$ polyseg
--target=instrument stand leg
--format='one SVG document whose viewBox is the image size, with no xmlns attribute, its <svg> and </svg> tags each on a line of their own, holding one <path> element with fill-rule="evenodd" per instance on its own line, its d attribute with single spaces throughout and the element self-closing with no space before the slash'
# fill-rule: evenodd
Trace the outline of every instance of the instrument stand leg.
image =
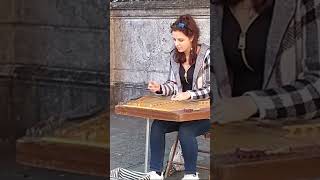
<svg viewBox="0 0 320 180">
<path fill-rule="evenodd" d="M 145 169 L 144 169 L 146 173 L 148 170 L 148 161 L 149 149 L 149 145 L 150 129 L 150 120 L 151 119 L 147 118 L 146 132 L 146 136 L 145 149 Z"/>
</svg>

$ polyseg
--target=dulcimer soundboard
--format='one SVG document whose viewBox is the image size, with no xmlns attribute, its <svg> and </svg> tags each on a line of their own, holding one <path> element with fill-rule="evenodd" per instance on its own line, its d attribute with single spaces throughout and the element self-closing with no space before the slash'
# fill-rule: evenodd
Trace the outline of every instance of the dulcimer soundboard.
<svg viewBox="0 0 320 180">
<path fill-rule="evenodd" d="M 67 120 L 51 119 L 45 121 L 41 121 L 28 130 L 26 136 L 19 138 L 16 143 L 16 161 L 21 164 L 29 166 L 65 171 L 75 173 L 98 176 L 107 176 L 109 167 L 109 131 L 107 126 L 109 115 L 105 112 L 92 117 L 81 119 L 76 119 L 72 121 Z"/>
<path fill-rule="evenodd" d="M 218 125 L 213 128 L 211 132 L 213 139 L 211 139 L 211 156 L 212 160 L 211 173 L 214 180 L 231 180 L 235 179 L 240 180 L 284 180 L 307 179 L 316 179 L 320 178 L 320 121 L 317 120 L 289 124 L 275 123 L 263 123 L 255 121 L 247 121 L 223 125 Z"/>
<path fill-rule="evenodd" d="M 137 99 L 127 101 L 127 102 L 116 105 L 115 110 L 117 114 L 130 116 L 144 118 L 156 119 L 160 120 L 173 121 L 188 121 L 204 119 L 210 119 L 210 99 L 202 100 L 194 100 L 174 101 L 170 99 L 170 97 L 150 95 L 147 96 L 143 96 Z"/>
</svg>

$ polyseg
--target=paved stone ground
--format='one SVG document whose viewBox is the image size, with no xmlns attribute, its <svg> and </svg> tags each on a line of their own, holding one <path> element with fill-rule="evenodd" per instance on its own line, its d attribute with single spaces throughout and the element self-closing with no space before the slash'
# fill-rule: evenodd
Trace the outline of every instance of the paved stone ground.
<svg viewBox="0 0 320 180">
<path fill-rule="evenodd" d="M 116 115 L 113 113 L 111 113 L 110 120 L 110 168 L 113 169 L 119 167 L 142 172 L 144 171 L 145 142 L 145 136 L 146 120 L 140 118 L 136 118 Z M 167 160 L 170 148 L 174 141 L 176 137 L 176 133 L 171 133 L 167 135 L 166 142 L 166 156 L 165 163 Z M 199 153 L 198 159 L 198 163 L 204 165 L 209 166 L 209 155 Z M 199 148 L 204 149 L 209 149 L 210 142 L 202 137 L 198 137 Z M 172 180 L 181 179 L 183 175 L 183 171 L 178 173 L 176 173 L 171 177 L 167 178 L 167 180 Z M 208 179 L 208 171 L 199 170 L 201 180 L 202 179 Z"/>
</svg>

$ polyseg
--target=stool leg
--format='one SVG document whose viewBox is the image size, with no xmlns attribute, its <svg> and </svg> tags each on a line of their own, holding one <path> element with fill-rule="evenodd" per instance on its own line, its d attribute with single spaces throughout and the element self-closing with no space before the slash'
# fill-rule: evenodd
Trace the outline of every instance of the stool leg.
<svg viewBox="0 0 320 180">
<path fill-rule="evenodd" d="M 174 155 L 175 155 L 178 142 L 178 134 L 175 142 L 174 145 L 174 147 L 173 152 L 171 157 L 169 157 L 169 160 L 168 160 L 164 176 L 164 178 L 168 177 L 170 169 L 172 168 L 173 164 Z"/>
</svg>

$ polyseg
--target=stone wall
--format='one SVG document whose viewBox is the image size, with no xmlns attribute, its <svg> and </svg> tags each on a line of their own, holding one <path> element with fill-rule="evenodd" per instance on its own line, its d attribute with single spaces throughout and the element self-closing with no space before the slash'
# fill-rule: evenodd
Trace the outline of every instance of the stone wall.
<svg viewBox="0 0 320 180">
<path fill-rule="evenodd" d="M 110 78 L 113 95 L 111 99 L 112 104 L 116 104 L 120 101 L 124 101 L 131 98 L 142 95 L 146 92 L 145 88 L 148 81 L 153 80 L 160 82 L 164 82 L 167 77 L 169 66 L 168 56 L 174 46 L 170 32 L 170 24 L 174 22 L 179 15 L 186 14 L 191 14 L 195 19 L 200 29 L 200 43 L 210 44 L 210 38 L 209 33 L 210 27 L 210 19 L 209 8 L 210 4 L 208 0 L 203 0 L 197 1 L 187 0 L 163 1 L 147 1 L 125 2 L 117 2 L 111 3 L 110 20 L 110 63 L 111 73 Z"/>
<path fill-rule="evenodd" d="M 106 0 L 2 0 L 0 4 L 0 91 L 1 95 L 0 102 L 1 114 L 0 127 L 0 137 L 13 138 L 23 135 L 26 129 L 41 120 L 46 120 L 52 116 L 63 118 L 85 115 L 107 108 L 108 62 L 108 28 L 109 24 L 106 13 L 109 5 Z"/>
</svg>

